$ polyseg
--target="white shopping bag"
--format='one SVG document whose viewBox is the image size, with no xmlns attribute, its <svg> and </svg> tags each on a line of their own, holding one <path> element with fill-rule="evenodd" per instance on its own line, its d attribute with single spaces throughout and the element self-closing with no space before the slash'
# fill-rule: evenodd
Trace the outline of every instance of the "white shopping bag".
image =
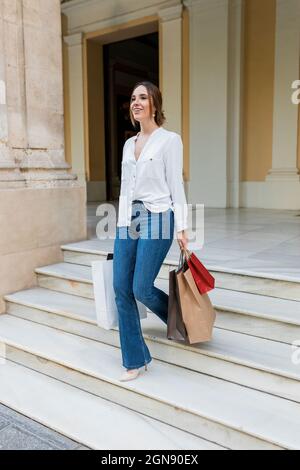
<svg viewBox="0 0 300 470">
<path fill-rule="evenodd" d="M 113 259 L 108 259 L 110 260 L 91 261 L 92 269 L 92 274 L 96 311 L 97 321 L 97 325 L 107 330 L 114 328 L 118 326 L 118 312 L 115 300 L 115 293 L 113 287 Z M 146 306 L 137 300 L 137 305 L 141 319 L 147 318 L 147 310 Z"/>
</svg>

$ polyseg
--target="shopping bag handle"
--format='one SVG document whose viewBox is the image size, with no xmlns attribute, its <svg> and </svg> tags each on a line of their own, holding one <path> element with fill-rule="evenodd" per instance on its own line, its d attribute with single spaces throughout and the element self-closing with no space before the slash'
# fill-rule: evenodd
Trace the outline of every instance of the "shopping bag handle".
<svg viewBox="0 0 300 470">
<path fill-rule="evenodd" d="M 180 271 L 182 269 L 183 265 L 183 253 L 181 249 L 180 253 L 179 262 L 178 261 L 177 271 Z"/>
<path fill-rule="evenodd" d="M 191 251 L 184 247 L 181 248 L 181 253 L 183 252 L 185 256 L 186 260 L 187 260 L 191 257 L 192 253 Z"/>
<path fill-rule="evenodd" d="M 192 254 L 187 248 L 181 248 L 180 252 L 180 256 L 178 266 L 177 271 L 181 270 L 184 264 L 185 260 L 187 261 L 189 259 Z"/>
</svg>

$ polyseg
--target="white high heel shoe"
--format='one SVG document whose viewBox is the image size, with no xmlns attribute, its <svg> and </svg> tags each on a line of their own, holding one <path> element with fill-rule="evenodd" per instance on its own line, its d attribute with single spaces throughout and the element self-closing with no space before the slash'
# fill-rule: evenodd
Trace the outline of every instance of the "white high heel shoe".
<svg viewBox="0 0 300 470">
<path fill-rule="evenodd" d="M 119 380 L 122 381 L 127 381 L 132 380 L 138 377 L 138 376 L 140 372 L 141 368 L 139 369 L 130 369 L 128 370 L 121 376 Z M 145 364 L 145 371 L 147 371 L 147 364 Z"/>
</svg>

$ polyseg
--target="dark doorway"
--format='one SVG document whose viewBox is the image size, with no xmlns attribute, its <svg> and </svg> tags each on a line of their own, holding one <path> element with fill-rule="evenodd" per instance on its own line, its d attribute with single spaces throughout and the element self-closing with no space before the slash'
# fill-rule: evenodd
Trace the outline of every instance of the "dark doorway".
<svg viewBox="0 0 300 470">
<path fill-rule="evenodd" d="M 127 139 L 138 132 L 139 128 L 134 129 L 129 118 L 129 111 L 130 97 L 134 84 L 138 81 L 148 79 L 159 87 L 159 64 L 158 41 L 158 32 L 116 42 L 103 46 L 104 93 L 105 139 L 106 181 L 106 197 L 107 201 L 112 201 L 118 198 L 120 187 L 121 165 L 123 145 Z"/>
</svg>

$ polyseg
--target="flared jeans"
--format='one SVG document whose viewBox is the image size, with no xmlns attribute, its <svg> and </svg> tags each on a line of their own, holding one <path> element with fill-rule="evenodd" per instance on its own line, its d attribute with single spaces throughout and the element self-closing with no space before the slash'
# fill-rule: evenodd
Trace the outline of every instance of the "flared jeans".
<svg viewBox="0 0 300 470">
<path fill-rule="evenodd" d="M 143 337 L 140 318 L 136 300 L 142 303 L 167 325 L 169 295 L 153 284 L 159 272 L 163 262 L 172 244 L 174 236 L 174 213 L 171 208 L 159 213 L 150 212 L 141 200 L 132 201 L 132 213 L 130 226 L 117 227 L 113 255 L 113 284 L 118 312 L 119 332 L 123 366 L 127 369 L 135 369 L 149 363 L 152 359 L 150 352 Z"/>
</svg>

